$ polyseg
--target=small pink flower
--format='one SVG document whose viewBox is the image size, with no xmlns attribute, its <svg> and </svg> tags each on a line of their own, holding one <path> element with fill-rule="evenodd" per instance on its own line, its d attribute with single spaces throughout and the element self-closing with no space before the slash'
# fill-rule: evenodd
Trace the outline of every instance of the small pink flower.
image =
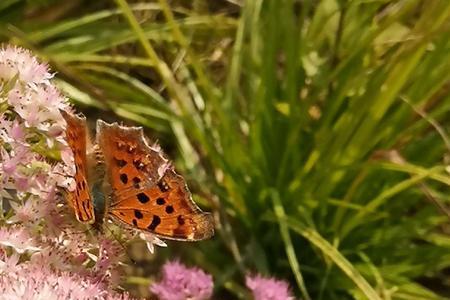
<svg viewBox="0 0 450 300">
<path fill-rule="evenodd" d="M 99 253 L 94 269 L 99 274 L 104 274 L 112 268 L 116 266 L 121 256 L 120 254 L 122 250 L 121 246 L 115 241 L 109 240 L 111 239 L 102 238 L 99 243 Z"/>
<path fill-rule="evenodd" d="M 0 275 L 4 274 L 8 274 L 8 273 L 13 271 L 18 263 L 20 258 L 20 255 L 16 253 L 14 253 L 10 256 L 8 257 L 5 252 L 6 251 L 2 251 L 0 261 Z"/>
<path fill-rule="evenodd" d="M 167 247 L 167 245 L 164 241 L 160 239 L 155 235 L 151 233 L 147 232 L 140 232 L 139 235 L 140 238 L 146 242 L 147 248 L 152 255 L 154 252 L 154 245 L 156 245 L 162 247 Z"/>
<path fill-rule="evenodd" d="M 14 215 L 7 220 L 7 224 L 12 224 L 22 222 L 31 222 L 34 220 L 44 217 L 45 212 L 35 206 L 38 205 L 37 201 L 27 201 L 23 204 L 18 203 L 10 201 L 10 205 L 14 212 Z"/>
<path fill-rule="evenodd" d="M 11 143 L 24 143 L 25 141 L 25 132 L 24 130 L 18 121 L 10 121 L 4 118 L 0 119 L 0 128 L 3 130 L 0 130 L 0 137 L 4 142 Z"/>
<path fill-rule="evenodd" d="M 10 153 L 6 152 L 7 151 L 2 151 L 2 160 L 1 169 L 2 173 L 10 177 L 13 177 L 17 175 L 16 172 L 17 168 L 22 162 L 27 161 L 28 155 L 27 151 L 26 149 L 21 147 L 22 148 L 16 148 L 14 152 Z"/>
<path fill-rule="evenodd" d="M 162 271 L 162 278 L 160 282 L 153 283 L 150 287 L 150 291 L 159 297 L 160 300 L 183 300 L 187 299 L 198 300 L 205 300 L 211 298 L 213 290 L 213 285 L 212 276 L 197 268 L 189 268 L 177 261 L 169 262 L 164 265 Z"/>
<path fill-rule="evenodd" d="M 254 300 L 292 300 L 294 299 L 289 290 L 289 286 L 287 282 L 281 280 L 277 280 L 273 278 L 266 278 L 259 275 L 253 276 L 246 276 L 246 285 L 252 292 Z"/>
<path fill-rule="evenodd" d="M 0 228 L 0 245 L 5 247 L 12 247 L 16 252 L 20 254 L 26 251 L 37 251 L 41 248 L 36 247 L 32 238 L 24 229 L 16 227 L 11 228 Z"/>
<path fill-rule="evenodd" d="M 36 58 L 32 55 L 30 51 L 17 47 L 7 47 L 0 50 L 0 79 L 8 80 L 18 75 L 20 80 L 33 85 L 49 82 L 47 81 L 54 76 L 48 72 L 48 68 L 46 64 L 39 63 Z"/>
</svg>

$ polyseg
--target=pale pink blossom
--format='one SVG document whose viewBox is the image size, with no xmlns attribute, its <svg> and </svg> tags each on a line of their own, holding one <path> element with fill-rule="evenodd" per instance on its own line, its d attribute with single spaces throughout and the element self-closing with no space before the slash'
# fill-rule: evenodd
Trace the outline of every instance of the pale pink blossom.
<svg viewBox="0 0 450 300">
<path fill-rule="evenodd" d="M 156 245 L 162 247 L 167 247 L 167 245 L 163 240 L 159 239 L 156 235 L 149 232 L 140 232 L 139 235 L 140 238 L 146 242 L 147 248 L 152 255 L 154 252 L 154 245 Z"/>
<path fill-rule="evenodd" d="M 189 268 L 177 261 L 165 263 L 162 269 L 162 277 L 160 281 L 151 284 L 150 291 L 159 297 L 160 300 L 183 300 L 187 299 L 198 300 L 204 300 L 212 298 L 213 286 L 212 276 L 206 273 L 202 270 L 198 268 Z"/>
<path fill-rule="evenodd" d="M 40 209 L 38 201 L 27 201 L 23 204 L 15 203 L 17 202 L 10 201 L 10 205 L 14 213 L 7 221 L 8 224 L 12 224 L 21 222 L 22 223 L 31 222 L 36 219 L 39 219 L 45 216 L 45 212 Z"/>
<path fill-rule="evenodd" d="M 19 259 L 17 255 L 8 256 L 3 256 L 0 260 L 0 294 L 3 299 L 53 299 L 57 300 L 84 299 L 131 299 L 127 294 L 120 294 L 104 288 L 101 282 L 96 281 L 94 277 L 84 276 L 68 271 L 60 271 L 55 269 L 50 265 L 42 264 L 37 262 L 29 261 L 18 263 Z"/>
<path fill-rule="evenodd" d="M 54 76 L 48 72 L 48 66 L 37 61 L 36 57 L 32 55 L 30 51 L 19 47 L 14 47 L 8 46 L 0 50 L 0 81 L 7 81 L 17 75 L 21 81 L 34 85 L 43 83 L 46 84 Z"/>
<path fill-rule="evenodd" d="M 0 228 L 0 246 L 13 248 L 14 251 L 21 254 L 27 251 L 37 251 L 41 249 L 35 246 L 35 242 L 31 236 L 23 228 L 15 227 L 9 228 Z"/>
<path fill-rule="evenodd" d="M 0 137 L 4 141 L 8 143 L 25 143 L 25 133 L 24 129 L 17 120 L 13 121 L 8 120 L 4 118 L 0 119 Z"/>
<path fill-rule="evenodd" d="M 95 264 L 92 271 L 93 276 L 96 276 L 100 281 L 112 283 L 117 283 L 119 279 L 119 276 L 117 268 L 122 257 L 123 249 L 117 241 L 106 238 L 102 238 L 99 242 L 99 253 L 98 257 L 94 258 Z"/>
<path fill-rule="evenodd" d="M 246 285 L 252 292 L 254 300 L 293 300 L 294 298 L 290 292 L 288 283 L 284 281 L 268 277 L 264 277 L 259 275 L 246 276 Z"/>
</svg>

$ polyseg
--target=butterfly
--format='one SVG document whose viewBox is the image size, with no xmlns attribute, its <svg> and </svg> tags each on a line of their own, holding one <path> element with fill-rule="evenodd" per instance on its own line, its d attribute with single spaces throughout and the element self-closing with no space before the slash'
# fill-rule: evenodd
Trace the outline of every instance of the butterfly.
<svg viewBox="0 0 450 300">
<path fill-rule="evenodd" d="M 67 142 L 74 155 L 75 171 L 74 179 L 76 184 L 75 189 L 67 192 L 67 201 L 74 211 L 78 221 L 88 224 L 96 224 L 103 221 L 98 219 L 108 219 L 129 227 L 154 234 L 159 237 L 166 239 L 189 241 L 203 240 L 212 237 L 214 233 L 214 222 L 211 214 L 201 210 L 194 202 L 183 177 L 176 173 L 173 167 L 157 145 L 150 146 L 148 140 L 144 136 L 142 127 L 130 127 L 122 126 L 116 123 L 109 124 L 101 120 L 97 121 L 95 145 L 91 145 L 86 124 L 86 118 L 82 115 L 64 111 L 60 111 L 67 123 L 66 134 Z"/>
</svg>

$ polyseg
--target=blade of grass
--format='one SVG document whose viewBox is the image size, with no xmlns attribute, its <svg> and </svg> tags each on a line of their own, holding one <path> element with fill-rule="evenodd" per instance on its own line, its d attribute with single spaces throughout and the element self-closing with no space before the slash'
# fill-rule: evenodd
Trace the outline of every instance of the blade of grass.
<svg viewBox="0 0 450 300">
<path fill-rule="evenodd" d="M 300 266 L 293 246 L 288 227 L 286 223 L 286 214 L 280 198 L 278 192 L 274 189 L 269 189 L 262 193 L 262 197 L 268 197 L 272 198 L 273 208 L 278 221 L 281 235 L 285 246 L 286 254 L 288 258 L 289 263 L 293 272 L 298 286 L 301 292 L 302 296 L 305 300 L 311 300 L 304 281 L 302 274 L 300 270 Z"/>
<path fill-rule="evenodd" d="M 302 236 L 309 241 L 315 246 L 319 248 L 325 256 L 329 257 L 354 283 L 365 295 L 370 300 L 382 300 L 369 283 L 364 278 L 343 255 L 326 240 L 316 231 L 303 225 L 298 221 L 288 216 L 285 220 L 286 224 L 295 232 Z"/>
<path fill-rule="evenodd" d="M 28 37 L 35 42 L 39 42 L 53 37 L 76 28 L 93 23 L 97 22 L 101 20 L 115 16 L 121 14 L 121 9 L 110 9 L 108 10 L 98 11 L 98 12 L 83 16 L 72 20 L 66 21 L 56 24 L 52 24 L 49 28 L 39 29 L 35 31 L 28 34 Z M 138 3 L 140 4 L 130 5 L 131 10 L 134 11 L 161 10 L 160 9 L 159 5 L 152 3 Z"/>
<path fill-rule="evenodd" d="M 434 173 L 441 167 L 436 167 L 426 171 L 421 174 L 413 176 L 409 179 L 403 181 L 393 186 L 379 194 L 377 197 L 371 200 L 364 206 L 363 210 L 359 212 L 345 223 L 340 233 L 340 238 L 342 239 L 349 234 L 352 229 L 356 228 L 363 219 L 370 211 L 374 211 L 376 209 L 386 201 L 390 198 L 399 193 L 409 188 L 422 181 L 426 178 L 430 176 L 430 174 Z"/>
</svg>

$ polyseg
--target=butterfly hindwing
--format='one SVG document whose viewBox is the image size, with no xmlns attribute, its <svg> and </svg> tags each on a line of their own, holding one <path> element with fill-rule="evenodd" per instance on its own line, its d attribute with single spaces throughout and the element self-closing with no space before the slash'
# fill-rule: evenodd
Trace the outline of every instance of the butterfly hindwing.
<svg viewBox="0 0 450 300">
<path fill-rule="evenodd" d="M 75 173 L 74 178 L 76 185 L 74 191 L 67 192 L 67 200 L 70 206 L 74 209 L 77 220 L 83 223 L 92 224 L 95 220 L 93 207 L 87 179 L 87 157 L 86 153 L 87 135 L 87 129 L 85 116 L 77 115 L 61 110 L 61 112 L 67 124 L 66 131 L 66 136 L 68 144 L 73 153 L 75 166 Z"/>
<path fill-rule="evenodd" d="M 203 213 L 194 202 L 183 178 L 174 171 L 157 147 L 150 147 L 145 139 L 141 128 L 121 126 L 117 124 L 108 124 L 102 121 L 97 122 L 97 143 L 103 153 L 107 177 L 111 186 L 112 191 L 108 210 L 108 214 L 121 222 L 133 227 L 156 234 L 166 239 L 187 240 L 191 241 L 205 239 L 211 237 L 214 231 L 212 216 L 208 213 Z"/>
</svg>

